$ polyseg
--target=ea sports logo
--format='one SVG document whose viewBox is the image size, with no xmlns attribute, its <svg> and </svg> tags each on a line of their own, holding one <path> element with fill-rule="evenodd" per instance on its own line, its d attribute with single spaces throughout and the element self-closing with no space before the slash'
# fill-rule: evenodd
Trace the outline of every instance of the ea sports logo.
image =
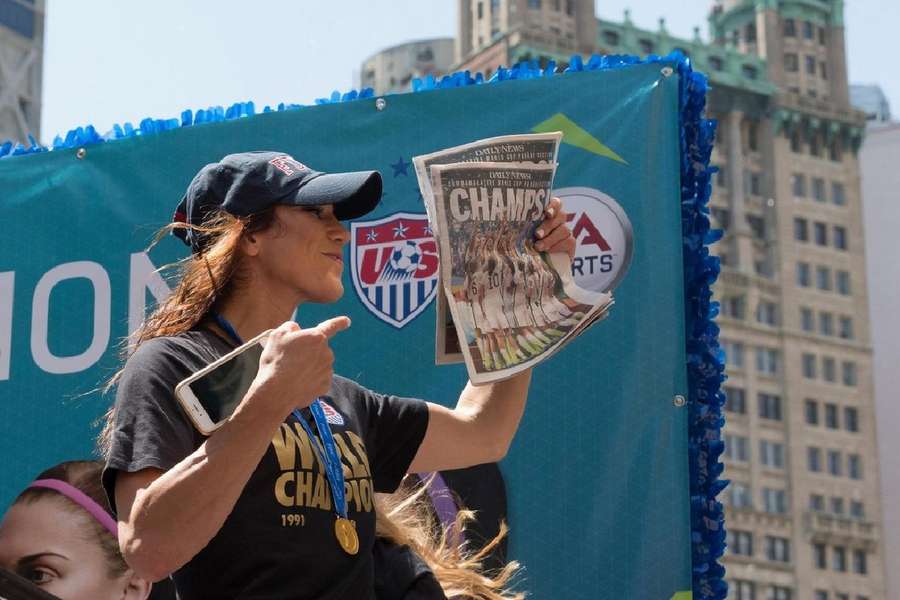
<svg viewBox="0 0 900 600">
<path fill-rule="evenodd" d="M 568 224 L 577 242 L 576 253 L 572 265 L 572 271 L 575 282 L 584 289 L 605 292 L 616 288 L 626 273 L 630 264 L 633 250 L 633 235 L 631 223 L 621 206 L 611 197 L 596 189 L 584 187 L 573 187 L 554 190 L 553 195 L 559 197 L 568 216 Z"/>
</svg>

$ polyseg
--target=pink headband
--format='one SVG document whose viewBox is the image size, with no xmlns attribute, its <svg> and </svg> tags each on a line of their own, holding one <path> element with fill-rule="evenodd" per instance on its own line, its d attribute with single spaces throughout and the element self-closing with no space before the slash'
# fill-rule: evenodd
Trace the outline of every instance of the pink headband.
<svg viewBox="0 0 900 600">
<path fill-rule="evenodd" d="M 42 479 L 33 481 L 28 487 L 31 488 L 45 488 L 54 490 L 65 496 L 83 508 L 101 524 L 117 539 L 117 523 L 108 512 L 95 501 L 78 489 L 66 482 L 55 479 Z"/>
</svg>

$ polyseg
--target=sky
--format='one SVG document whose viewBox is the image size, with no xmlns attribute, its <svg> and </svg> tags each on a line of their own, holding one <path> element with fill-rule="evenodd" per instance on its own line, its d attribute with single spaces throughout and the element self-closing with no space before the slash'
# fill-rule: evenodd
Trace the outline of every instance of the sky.
<svg viewBox="0 0 900 600">
<path fill-rule="evenodd" d="M 131 0 L 47 0 L 41 139 L 44 143 L 76 126 L 92 124 L 102 133 L 127 120 L 135 124 L 145 117 L 164 118 L 180 116 L 181 111 L 251 100 L 259 107 L 280 102 L 310 104 L 317 98 L 352 89 L 361 62 L 381 49 L 410 40 L 455 35 L 457 0 L 252 0 L 154 0 L 148 3 Z M 849 0 L 844 4 L 850 82 L 881 84 L 890 101 L 894 115 L 900 116 L 900 0 Z M 707 14 L 712 1 L 694 0 L 678 3 L 662 0 L 597 0 L 596 13 L 603 19 L 620 22 L 627 7 L 637 27 L 656 28 L 661 17 L 666 19 L 666 29 L 675 36 L 692 37 L 694 26 L 700 26 L 703 39 L 707 39 Z"/>
</svg>

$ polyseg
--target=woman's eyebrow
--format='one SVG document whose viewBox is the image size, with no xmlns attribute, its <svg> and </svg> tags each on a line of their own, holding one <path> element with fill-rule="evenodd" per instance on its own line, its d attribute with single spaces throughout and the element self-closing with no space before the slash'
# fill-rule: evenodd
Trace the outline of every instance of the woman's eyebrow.
<svg viewBox="0 0 900 600">
<path fill-rule="evenodd" d="M 21 557 L 17 562 L 18 565 L 21 566 L 27 565 L 36 562 L 40 559 L 48 556 L 52 556 L 60 558 L 67 561 L 70 560 L 69 558 L 60 554 L 52 552 L 42 552 Z"/>
</svg>

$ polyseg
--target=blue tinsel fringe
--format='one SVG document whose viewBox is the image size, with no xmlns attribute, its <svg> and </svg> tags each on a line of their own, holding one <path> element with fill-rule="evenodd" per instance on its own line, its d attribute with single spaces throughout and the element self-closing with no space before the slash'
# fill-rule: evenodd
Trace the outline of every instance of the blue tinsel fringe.
<svg viewBox="0 0 900 600">
<path fill-rule="evenodd" d="M 709 245 L 721 238 L 722 231 L 710 229 L 707 206 L 711 192 L 711 178 L 716 169 L 708 165 L 715 134 L 715 122 L 703 118 L 708 86 L 706 77 L 692 69 L 689 59 L 677 52 L 664 57 L 652 55 L 644 59 L 626 55 L 592 56 L 586 62 L 579 56 L 573 56 L 565 73 L 622 68 L 643 63 L 668 63 L 680 74 L 681 140 L 681 191 L 689 398 L 689 450 L 693 597 L 697 600 L 723 600 L 727 594 L 723 567 L 718 561 L 725 550 L 724 509 L 715 498 L 729 482 L 719 479 L 724 465 L 718 460 L 724 448 L 720 434 L 724 421 L 722 409 L 725 399 L 720 387 L 724 377 L 724 356 L 718 344 L 718 328 L 714 321 L 719 305 L 711 300 L 711 286 L 718 277 L 720 266 L 717 258 L 709 255 Z M 253 116 L 256 112 L 253 102 L 232 104 L 227 110 L 220 107 L 183 112 L 180 119 L 144 119 L 136 129 L 128 122 L 101 136 L 91 125 L 72 130 L 63 138 L 57 136 L 49 149 L 29 136 L 30 147 L 6 141 L 0 148 L 0 158 L 78 147 L 137 136 L 150 135 L 176 128 Z M 532 60 L 509 68 L 499 68 L 487 82 L 480 73 L 459 72 L 436 79 L 432 76 L 412 80 L 412 92 L 421 92 L 512 80 L 551 77 L 558 72 L 552 60 L 544 69 Z M 316 99 L 315 104 L 328 104 L 373 98 L 373 89 L 342 93 L 336 91 L 328 98 Z M 274 108 L 266 106 L 262 112 L 294 110 L 303 106 L 283 103 Z"/>
</svg>

